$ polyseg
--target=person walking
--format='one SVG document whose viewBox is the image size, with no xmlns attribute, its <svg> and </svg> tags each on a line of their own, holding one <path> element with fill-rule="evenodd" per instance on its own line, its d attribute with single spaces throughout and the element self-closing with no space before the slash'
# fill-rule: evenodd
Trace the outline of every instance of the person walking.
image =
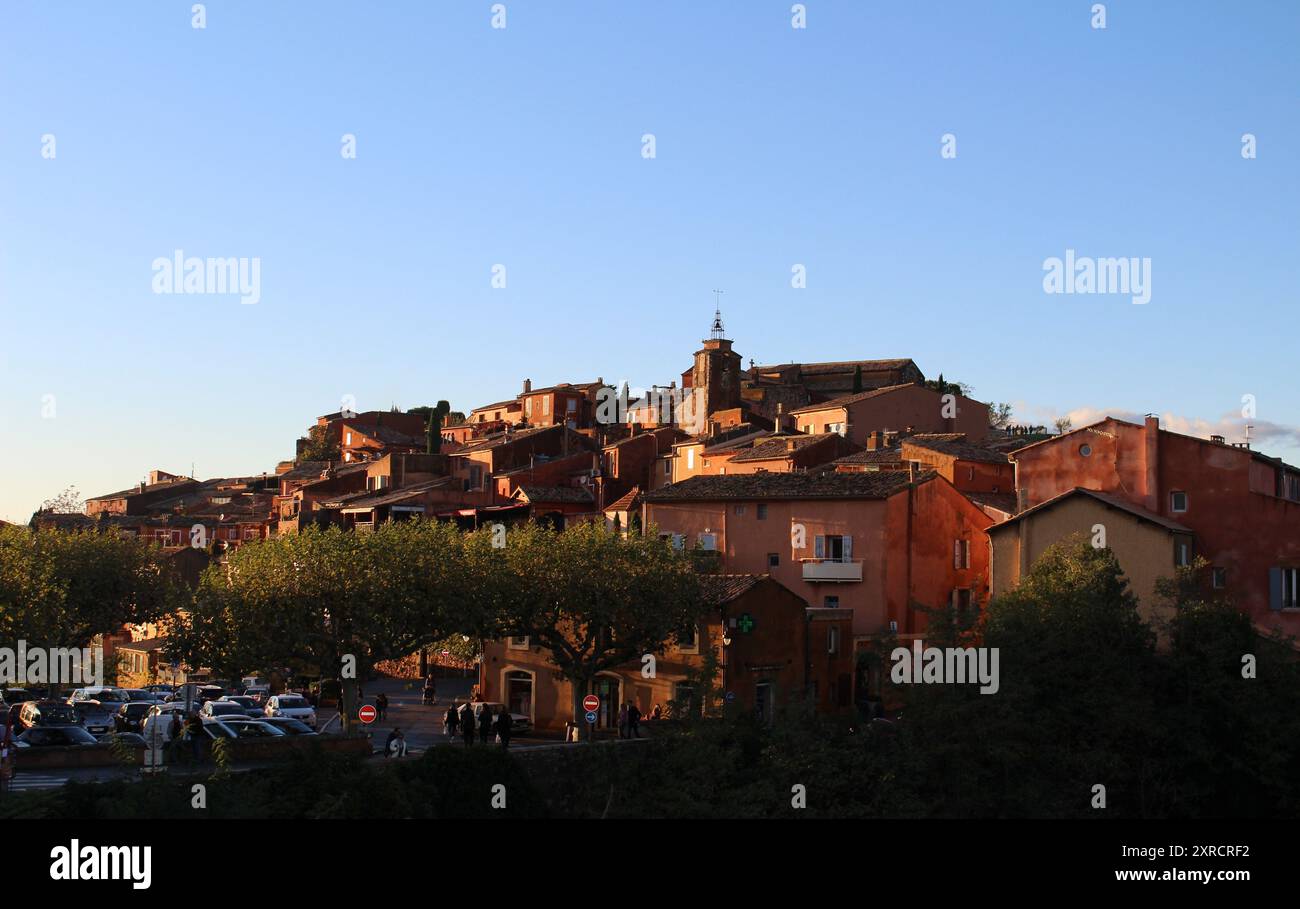
<svg viewBox="0 0 1300 909">
<path fill-rule="evenodd" d="M 489 743 L 493 728 L 492 713 L 490 707 L 484 703 L 477 719 L 479 731 L 480 743 L 485 744 Z"/>
<path fill-rule="evenodd" d="M 463 706 L 460 725 L 462 737 L 464 744 L 468 746 L 473 744 L 475 728 L 473 711 Z"/>
<path fill-rule="evenodd" d="M 511 716 L 508 710 L 504 710 L 497 716 L 496 729 L 503 750 L 508 750 L 513 721 Z"/>
<path fill-rule="evenodd" d="M 450 739 L 454 739 L 457 734 L 459 722 L 459 715 L 454 706 L 449 706 L 445 712 L 444 721 L 444 734 Z"/>
<path fill-rule="evenodd" d="M 627 710 L 628 712 L 628 722 L 629 738 L 640 738 L 639 729 L 639 724 L 641 717 L 641 713 L 635 702 L 629 702 Z"/>
<path fill-rule="evenodd" d="M 618 725 L 618 738 L 623 739 L 628 738 L 629 724 L 629 712 L 627 704 L 622 704 L 619 709 L 617 721 Z"/>
<path fill-rule="evenodd" d="M 388 699 L 385 693 L 381 693 L 376 696 L 377 721 L 384 721 L 386 717 L 386 713 L 388 706 Z"/>
<path fill-rule="evenodd" d="M 201 740 L 204 736 L 202 719 L 197 711 L 191 713 L 186 725 L 186 735 L 190 742 L 192 760 L 197 764 L 201 758 Z"/>
<path fill-rule="evenodd" d="M 179 745 L 183 729 L 179 711 L 172 711 L 170 722 L 167 727 L 167 742 L 170 759 L 174 761 L 176 751 Z"/>
</svg>

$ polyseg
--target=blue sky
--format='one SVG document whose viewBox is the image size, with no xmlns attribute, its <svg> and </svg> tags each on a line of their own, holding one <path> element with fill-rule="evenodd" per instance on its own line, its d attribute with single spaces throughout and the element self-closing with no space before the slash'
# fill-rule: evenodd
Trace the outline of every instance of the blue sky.
<svg viewBox="0 0 1300 909">
<path fill-rule="evenodd" d="M 87 3 L 5 0 L 0 6 L 0 419 L 0 517 L 18 521 L 69 484 L 88 497 L 131 485 L 152 467 L 209 477 L 273 470 L 309 423 L 351 394 L 360 409 L 450 401 L 457 410 L 515 395 L 522 382 L 627 380 L 635 387 L 676 379 L 707 332 L 717 287 L 735 349 L 760 363 L 907 356 L 1038 423 L 1060 414 L 1161 412 L 1175 428 L 1240 436 L 1241 395 L 1256 395 L 1259 448 L 1300 460 L 1293 365 L 1300 185 L 1299 3 L 1110 2 L 1105 31 L 1090 28 L 1090 2 L 880 3 L 808 0 L 806 30 L 790 28 L 790 2 L 506 2 L 507 28 L 491 28 L 491 2 L 207 2 L 207 28 L 191 28 L 191 2 Z M 1083 255 L 1151 258 L 1152 302 L 1137 307 L 1124 295 L 1045 295 L 1042 262 L 1069 249 Z M 188 255 L 261 259 L 261 300 L 251 306 L 233 296 L 153 294 L 151 262 L 179 248 Z M 1256 135 L 1258 158 L 1241 157 L 1241 135 Z M 506 265 L 507 288 L 491 288 L 492 265 Z M 343 134 L 356 135 L 356 160 L 340 156 Z M 807 288 L 789 286 L 794 264 L 807 267 Z M 957 157 L 940 157 L 943 134 L 956 136 Z M 655 135 L 656 158 L 642 158 L 641 136 Z M 55 158 L 42 157 L 42 136 L 55 136 Z"/>
</svg>

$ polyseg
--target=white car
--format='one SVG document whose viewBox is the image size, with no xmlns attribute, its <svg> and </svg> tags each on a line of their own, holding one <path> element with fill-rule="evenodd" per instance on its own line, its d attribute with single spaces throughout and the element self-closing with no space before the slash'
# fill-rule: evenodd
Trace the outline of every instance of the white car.
<svg viewBox="0 0 1300 909">
<path fill-rule="evenodd" d="M 315 710 L 304 696 L 292 694 L 281 694 L 270 697 L 264 711 L 266 717 L 288 717 L 297 719 L 309 726 L 314 730 L 317 728 L 317 716 Z"/>
<path fill-rule="evenodd" d="M 170 730 L 172 715 L 178 713 L 183 727 L 186 717 L 183 703 L 163 703 L 151 708 L 142 725 L 141 733 L 147 741 L 151 741 L 152 730 L 156 727 L 162 728 L 160 734 L 164 742 L 170 741 Z"/>
</svg>

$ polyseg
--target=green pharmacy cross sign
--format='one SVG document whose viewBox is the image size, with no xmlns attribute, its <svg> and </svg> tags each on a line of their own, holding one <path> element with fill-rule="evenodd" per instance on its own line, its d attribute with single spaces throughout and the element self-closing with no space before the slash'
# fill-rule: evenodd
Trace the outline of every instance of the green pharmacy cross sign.
<svg viewBox="0 0 1300 909">
<path fill-rule="evenodd" d="M 739 622 L 739 627 L 742 632 L 747 634 L 751 632 L 755 624 L 754 620 L 748 612 L 741 615 Z"/>
</svg>

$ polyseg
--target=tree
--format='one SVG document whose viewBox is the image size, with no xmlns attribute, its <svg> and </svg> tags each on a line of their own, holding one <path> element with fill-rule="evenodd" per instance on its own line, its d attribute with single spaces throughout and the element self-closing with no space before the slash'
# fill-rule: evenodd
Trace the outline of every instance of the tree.
<svg viewBox="0 0 1300 909">
<path fill-rule="evenodd" d="M 973 387 L 966 383 L 962 382 L 952 382 L 946 381 L 942 373 L 934 380 L 928 380 L 924 383 L 926 387 L 941 394 L 957 394 L 969 397 L 974 391 Z"/>
<path fill-rule="evenodd" d="M 1057 434 L 1064 434 L 1072 430 L 1072 420 L 1067 416 L 1062 416 L 1054 420 L 1053 424 Z"/>
<path fill-rule="evenodd" d="M 995 403 L 990 406 L 990 425 L 995 428 L 1000 429 L 1004 429 L 1010 425 L 1013 418 L 1013 409 L 1011 404 L 1007 403 Z"/>
<path fill-rule="evenodd" d="M 175 633 L 168 655 L 236 678 L 247 672 L 285 665 L 342 679 L 344 729 L 350 729 L 356 684 L 379 661 L 404 657 L 470 624 L 462 592 L 470 588 L 462 569 L 462 535 L 454 526 L 432 522 L 414 521 L 383 524 L 368 534 L 316 528 L 239 547 L 223 565 L 211 565 L 202 577 L 193 610 Z"/>
<path fill-rule="evenodd" d="M 339 460 L 341 456 L 340 447 L 337 440 L 331 439 L 328 426 L 317 425 L 310 428 L 306 441 L 296 461 L 300 464 L 307 461 L 332 461 Z"/>
<path fill-rule="evenodd" d="M 65 531 L 49 528 L 31 530 L 13 526 L 0 528 L 0 641 L 25 640 L 30 647 L 62 648 L 84 647 L 98 634 L 117 631 L 125 625 L 157 622 L 172 615 L 187 602 L 186 591 L 176 575 L 163 564 L 161 550 L 147 542 L 117 532 Z"/>
<path fill-rule="evenodd" d="M 707 612 L 707 599 L 698 575 L 692 569 L 688 559 L 652 534 L 617 536 L 596 523 L 582 523 L 560 532 L 532 523 L 510 531 L 504 548 L 481 553 L 498 564 L 485 576 L 494 596 L 501 620 L 499 634 L 528 635 L 532 644 L 545 650 L 561 675 L 571 683 L 574 721 L 583 717 L 582 701 L 598 673 L 662 652 L 670 641 L 682 641 Z"/>
<path fill-rule="evenodd" d="M 60 514 L 79 514 L 84 512 L 85 508 L 84 502 L 74 485 L 65 489 L 56 496 L 43 502 L 40 509 L 42 512 Z"/>
<path fill-rule="evenodd" d="M 442 443 L 441 432 L 445 420 L 450 414 L 450 403 L 445 400 L 440 400 L 435 407 L 424 406 L 413 408 L 408 413 L 418 413 L 426 417 L 426 453 L 431 454 L 436 454 L 440 452 Z"/>
</svg>

